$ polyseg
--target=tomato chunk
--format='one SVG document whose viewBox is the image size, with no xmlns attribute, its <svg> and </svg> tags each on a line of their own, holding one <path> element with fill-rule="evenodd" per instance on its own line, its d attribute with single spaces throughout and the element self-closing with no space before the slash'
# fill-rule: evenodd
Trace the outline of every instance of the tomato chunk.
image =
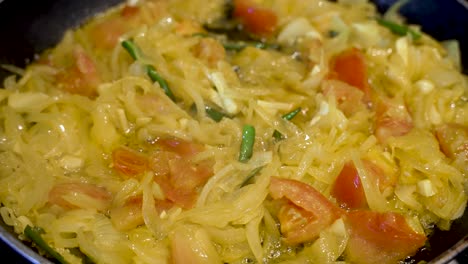
<svg viewBox="0 0 468 264">
<path fill-rule="evenodd" d="M 146 156 L 140 153 L 128 148 L 121 147 L 114 150 L 112 154 L 113 166 L 114 168 L 125 176 L 133 177 L 143 173 L 148 169 L 148 160 Z"/>
<path fill-rule="evenodd" d="M 157 140 L 156 144 L 163 148 L 151 154 L 149 163 L 151 168 L 156 175 L 155 180 L 161 187 L 165 195 L 167 200 L 182 208 L 187 209 L 192 208 L 198 196 L 198 189 L 205 184 L 208 179 L 213 175 L 212 166 L 210 161 L 196 162 L 192 161 L 193 156 L 204 149 L 202 145 L 196 143 L 190 142 L 175 138 L 162 138 Z"/>
<path fill-rule="evenodd" d="M 176 138 L 161 138 L 157 140 L 157 144 L 161 146 L 166 150 L 177 154 L 184 157 L 190 157 L 200 152 L 204 149 L 202 145 L 197 143 L 191 142 Z"/>
<path fill-rule="evenodd" d="M 170 173 L 169 175 L 156 177 L 156 181 L 161 187 L 167 199 L 182 208 L 187 209 L 192 208 L 198 196 L 198 188 L 204 185 L 206 182 L 213 174 L 211 167 L 208 163 L 195 164 L 186 159 L 179 157 L 167 161 L 169 166 Z"/>
<path fill-rule="evenodd" d="M 376 125 L 375 134 L 379 141 L 383 143 L 390 137 L 395 137 L 402 136 L 410 132 L 413 127 L 412 119 L 405 105 L 397 102 L 393 102 L 389 99 L 377 102 L 376 119 Z"/>
<path fill-rule="evenodd" d="M 468 160 L 468 128 L 457 124 L 448 124 L 441 126 L 436 129 L 436 135 L 440 145 L 441 149 L 446 156 L 453 159 L 459 156 L 465 158 L 465 160 Z"/>
<path fill-rule="evenodd" d="M 335 181 L 331 193 L 337 200 L 341 207 L 350 209 L 367 208 L 367 203 L 363 187 L 358 173 L 353 163 L 349 162 L 344 165 L 342 170 Z"/>
<path fill-rule="evenodd" d="M 70 93 L 75 94 L 86 96 L 91 98 L 97 95 L 96 88 L 100 81 L 99 73 L 96 66 L 94 62 L 81 46 L 78 46 L 74 48 L 72 55 L 73 62 L 72 66 L 67 68 L 56 76 L 57 81 L 62 89 Z"/>
<path fill-rule="evenodd" d="M 367 69 L 364 54 L 360 50 L 356 48 L 352 48 L 341 53 L 331 60 L 331 69 L 330 78 L 339 80 L 359 89 L 364 93 L 364 100 L 369 101 L 370 99 L 370 89 L 369 85 L 367 81 Z"/>
<path fill-rule="evenodd" d="M 424 246 L 426 240 L 426 236 L 415 232 L 408 224 L 405 218 L 401 214 L 389 212 L 381 213 L 364 210 L 352 211 L 347 214 L 345 221 L 350 237 L 346 251 L 347 260 L 351 262 L 371 264 L 376 263 L 382 264 L 389 263 L 396 263 L 406 257 L 414 254 L 420 247 Z"/>
<path fill-rule="evenodd" d="M 272 176 L 270 186 L 270 194 L 275 199 L 285 198 L 287 202 L 281 206 L 278 217 L 281 225 L 281 231 L 284 236 L 285 242 L 289 244 L 296 244 L 311 241 L 317 238 L 322 230 L 331 225 L 334 221 L 340 217 L 342 211 L 319 192 L 309 185 L 305 183 L 295 180 L 283 179 Z"/>
<path fill-rule="evenodd" d="M 140 11 L 140 7 L 136 6 L 133 6 L 125 5 L 121 11 L 121 16 L 127 18 L 129 18 L 138 15 Z"/>
<path fill-rule="evenodd" d="M 102 211 L 106 210 L 109 206 L 111 202 L 112 196 L 105 188 L 97 186 L 93 184 L 76 182 L 70 183 L 61 183 L 56 185 L 49 191 L 48 198 L 48 203 L 55 204 L 63 208 L 67 209 L 84 208 L 88 209 L 93 208 Z"/>
<path fill-rule="evenodd" d="M 233 16 L 241 20 L 246 30 L 252 33 L 259 35 L 268 35 L 272 33 L 276 29 L 277 23 L 277 16 L 273 11 L 259 7 L 254 3 L 250 0 L 235 0 L 234 5 L 234 9 Z"/>
<path fill-rule="evenodd" d="M 362 108 L 363 104 L 364 93 L 360 90 L 342 81 L 336 80 L 324 80 L 321 86 L 324 95 L 328 96 L 329 95 L 334 96 L 338 107 L 346 116 L 350 116 L 355 113 Z"/>
</svg>

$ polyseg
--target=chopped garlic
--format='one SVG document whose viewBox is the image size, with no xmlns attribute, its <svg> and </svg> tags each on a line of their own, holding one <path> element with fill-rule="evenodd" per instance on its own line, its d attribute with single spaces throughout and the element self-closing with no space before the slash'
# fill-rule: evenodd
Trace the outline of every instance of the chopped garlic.
<svg viewBox="0 0 468 264">
<path fill-rule="evenodd" d="M 133 6 L 137 6 L 137 5 L 139 1 L 140 0 L 127 0 L 126 3 L 127 1 L 127 5 L 133 7 Z"/>
<path fill-rule="evenodd" d="M 304 37 L 309 37 L 307 38 L 322 40 L 322 36 L 310 23 L 307 19 L 303 17 L 298 18 L 293 20 L 286 25 L 280 33 L 278 37 L 278 42 L 285 44 L 293 44 L 297 38 Z"/>
<path fill-rule="evenodd" d="M 425 79 L 421 79 L 415 83 L 415 85 L 423 94 L 427 94 L 434 90 L 435 86 L 431 81 Z"/>
<path fill-rule="evenodd" d="M 364 44 L 367 47 L 375 47 L 380 40 L 378 26 L 374 23 L 366 22 L 368 23 L 356 23 L 352 24 L 352 28 L 354 32 L 359 40 L 359 42 Z"/>
<path fill-rule="evenodd" d="M 311 121 L 310 123 L 311 125 L 315 125 L 321 118 L 322 116 L 326 116 L 329 112 L 329 104 L 325 101 L 321 101 L 319 110 L 318 112 Z"/>
<path fill-rule="evenodd" d="M 65 169 L 70 171 L 74 171 L 79 169 L 83 166 L 84 162 L 83 159 L 80 158 L 75 156 L 70 155 L 66 155 L 60 159 L 60 166 Z"/>
<path fill-rule="evenodd" d="M 424 179 L 426 180 L 422 180 L 417 183 L 418 192 L 422 195 L 426 197 L 429 197 L 435 195 L 436 193 L 433 188 L 432 182 L 428 179 Z"/>
</svg>

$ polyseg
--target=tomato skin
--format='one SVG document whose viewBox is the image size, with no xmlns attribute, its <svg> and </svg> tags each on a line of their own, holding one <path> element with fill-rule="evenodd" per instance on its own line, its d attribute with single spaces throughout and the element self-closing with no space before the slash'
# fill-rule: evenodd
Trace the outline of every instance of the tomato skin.
<svg viewBox="0 0 468 264">
<path fill-rule="evenodd" d="M 357 88 L 363 92 L 364 92 L 364 100 L 370 101 L 370 88 L 367 81 L 367 68 L 364 55 L 360 50 L 356 48 L 352 48 L 341 53 L 332 59 L 331 64 L 331 69 L 330 78 L 339 80 L 349 84 L 350 85 Z"/>
<path fill-rule="evenodd" d="M 340 217 L 343 212 L 318 191 L 308 184 L 294 180 L 271 177 L 270 190 L 270 194 L 275 199 L 285 198 L 287 201 L 280 210 L 278 217 L 280 221 L 281 227 L 285 242 L 289 244 L 296 244 L 311 241 L 317 238 L 322 230 L 331 225 L 334 221 Z"/>
<path fill-rule="evenodd" d="M 348 212 L 345 218 L 345 223 L 349 231 L 350 237 L 346 251 L 347 260 L 353 263 L 376 264 L 396 263 L 408 256 L 412 255 L 420 248 L 424 245 L 427 239 L 425 235 L 416 233 L 407 223 L 405 219 L 401 214 L 390 212 L 382 213 L 364 210 Z"/>
<path fill-rule="evenodd" d="M 367 208 L 367 202 L 363 187 L 361 182 L 360 177 L 353 163 L 349 162 L 344 165 L 342 170 L 335 181 L 332 189 L 331 194 L 335 197 L 342 208 L 351 209 Z"/>
<path fill-rule="evenodd" d="M 277 23 L 277 16 L 273 11 L 266 9 L 261 8 L 256 6 L 252 1 L 248 0 L 235 0 L 234 5 L 234 9 L 233 16 L 241 20 L 246 30 L 252 33 L 259 35 L 268 35 L 272 33 L 276 29 Z"/>
<path fill-rule="evenodd" d="M 114 168 L 125 176 L 134 177 L 148 170 L 148 160 L 146 156 L 133 150 L 121 147 L 114 150 L 112 154 L 113 166 Z"/>
</svg>

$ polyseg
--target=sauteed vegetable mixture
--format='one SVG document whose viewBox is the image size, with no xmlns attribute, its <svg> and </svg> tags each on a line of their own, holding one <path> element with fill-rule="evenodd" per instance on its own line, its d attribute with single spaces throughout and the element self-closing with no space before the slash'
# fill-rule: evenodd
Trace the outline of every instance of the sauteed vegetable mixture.
<svg viewBox="0 0 468 264">
<path fill-rule="evenodd" d="M 25 69 L 3 64 L 15 74 L 5 80 L 0 91 L 0 214 L 6 224 L 12 226 L 20 239 L 38 248 L 39 252 L 61 263 L 396 263 L 427 246 L 427 239 L 435 228 L 448 230 L 452 221 L 463 214 L 467 201 L 468 135 L 468 78 L 460 72 L 460 57 L 456 41 L 438 42 L 422 32 L 416 25 L 407 25 L 394 8 L 382 16 L 367 0 L 211 0 L 143 0 L 127 2 L 95 17 L 79 28 L 69 30 L 57 46 L 43 53 Z"/>
</svg>

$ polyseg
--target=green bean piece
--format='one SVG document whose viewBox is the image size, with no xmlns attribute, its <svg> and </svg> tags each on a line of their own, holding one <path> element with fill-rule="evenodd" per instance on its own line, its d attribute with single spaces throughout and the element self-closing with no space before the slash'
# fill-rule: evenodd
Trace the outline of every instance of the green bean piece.
<svg viewBox="0 0 468 264">
<path fill-rule="evenodd" d="M 381 25 L 387 28 L 393 32 L 393 33 L 398 35 L 403 36 L 407 35 L 409 33 L 414 40 L 417 40 L 423 36 L 420 33 L 413 30 L 407 26 L 398 24 L 391 21 L 385 20 L 386 19 L 377 18 L 377 22 Z"/>
<path fill-rule="evenodd" d="M 220 122 L 224 117 L 228 118 L 232 118 L 233 117 L 219 109 L 218 108 L 218 107 L 211 106 L 209 105 L 205 105 L 205 112 L 209 118 L 210 118 L 216 122 Z M 197 112 L 197 109 L 195 104 L 192 104 L 190 111 L 194 114 L 198 113 Z"/>
<path fill-rule="evenodd" d="M 280 141 L 280 140 L 284 139 L 284 137 L 279 131 L 275 129 L 273 133 L 273 137 L 274 137 L 276 141 Z"/>
<path fill-rule="evenodd" d="M 202 32 L 198 32 L 193 34 L 192 33 L 192 37 L 199 37 L 204 38 L 209 37 L 211 36 L 207 33 Z"/>
<path fill-rule="evenodd" d="M 223 42 L 223 45 L 226 50 L 235 51 L 240 51 L 249 46 L 251 46 L 260 49 L 279 49 L 279 45 L 275 44 L 265 43 L 267 42 L 255 41 L 246 41 L 248 42 L 240 41 L 236 42 L 228 41 L 227 42 Z"/>
<path fill-rule="evenodd" d="M 205 105 L 205 111 L 208 116 L 209 117 L 216 122 L 220 122 L 221 121 L 223 117 L 228 117 L 228 115 L 222 112 L 215 109 L 214 108 L 207 105 Z"/>
<path fill-rule="evenodd" d="M 130 55 L 134 60 L 138 60 L 141 56 L 141 52 L 137 45 L 131 40 L 126 40 L 121 42 L 121 44 L 123 48 L 125 48 Z"/>
<path fill-rule="evenodd" d="M 253 148 L 255 140 L 255 129 L 253 126 L 249 125 L 245 125 L 243 126 L 242 139 L 240 148 L 239 159 L 237 159 L 241 162 L 247 162 L 252 156 L 253 152 Z"/>
<path fill-rule="evenodd" d="M 36 227 L 32 227 L 28 225 L 27 225 L 24 231 L 24 234 L 30 239 L 39 247 L 52 257 L 56 259 L 58 261 L 63 264 L 68 264 L 68 262 L 64 259 L 62 255 L 61 255 L 54 249 L 47 244 L 43 239 L 41 235 L 41 229 Z"/>
<path fill-rule="evenodd" d="M 160 75 L 152 65 L 147 65 L 146 67 L 148 76 L 149 76 L 152 81 L 157 82 L 164 91 L 167 96 L 173 101 L 176 101 L 176 99 L 169 86 L 165 79 L 161 76 Z"/>
<path fill-rule="evenodd" d="M 247 47 L 247 44 L 246 44 L 242 42 L 225 42 L 224 41 L 223 46 L 226 50 L 233 51 L 240 51 Z"/>
<path fill-rule="evenodd" d="M 241 187 L 243 187 L 247 185 L 251 184 L 253 178 L 262 170 L 264 166 L 260 166 L 262 167 L 258 167 L 251 171 L 245 179 L 241 185 Z"/>
<path fill-rule="evenodd" d="M 289 121 L 291 120 L 302 110 L 301 107 L 298 107 L 298 108 L 282 116 L 282 118 Z"/>
<path fill-rule="evenodd" d="M 303 108 L 299 107 L 298 108 L 290 112 L 283 115 L 282 118 L 289 121 L 293 119 L 302 109 Z M 282 134 L 279 131 L 275 130 L 273 134 L 273 137 L 278 141 L 284 138 Z"/>
<path fill-rule="evenodd" d="M 167 96 L 173 101 L 174 101 L 175 103 L 176 99 L 165 79 L 161 76 L 159 74 L 156 70 L 154 66 L 150 65 L 146 65 L 146 70 L 148 75 L 153 82 L 158 82 L 158 83 L 164 91 Z M 130 55 L 134 60 L 138 60 L 141 56 L 141 52 L 137 45 L 131 40 L 126 40 L 121 43 L 123 47 L 127 50 Z"/>
</svg>

